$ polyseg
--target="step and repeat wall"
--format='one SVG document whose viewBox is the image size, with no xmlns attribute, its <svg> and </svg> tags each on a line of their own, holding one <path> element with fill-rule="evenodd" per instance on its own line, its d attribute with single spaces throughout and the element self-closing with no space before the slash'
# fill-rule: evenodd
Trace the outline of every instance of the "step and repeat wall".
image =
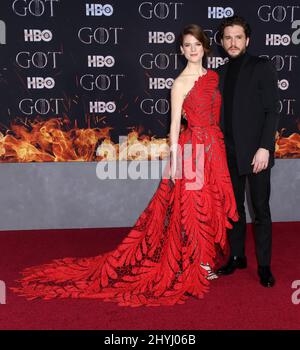
<svg viewBox="0 0 300 350">
<path fill-rule="evenodd" d="M 206 32 L 211 42 L 213 53 L 206 63 L 207 68 L 214 69 L 227 62 L 218 37 L 218 27 L 223 18 L 236 14 L 244 16 L 250 23 L 253 33 L 248 52 L 271 59 L 278 73 L 280 94 L 280 121 L 277 135 L 276 154 L 277 158 L 300 158 L 300 5 L 298 1 L 210 1 L 206 0 L 152 1 L 120 0 L 116 1 L 60 0 L 1 0 L 0 7 L 0 162 L 40 162 L 95 161 L 107 158 L 96 150 L 104 143 L 114 145 L 118 150 L 140 140 L 146 145 L 167 143 L 170 121 L 170 90 L 175 77 L 181 72 L 185 63 L 180 53 L 177 41 L 178 34 L 187 23 L 198 23 Z M 162 158 L 166 155 L 162 152 L 157 158 Z M 142 159 L 140 154 L 131 157 Z"/>
</svg>

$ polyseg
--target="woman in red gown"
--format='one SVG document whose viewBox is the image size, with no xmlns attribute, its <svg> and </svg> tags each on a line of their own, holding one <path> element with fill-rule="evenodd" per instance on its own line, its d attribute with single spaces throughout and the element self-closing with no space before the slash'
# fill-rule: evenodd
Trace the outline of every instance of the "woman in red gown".
<svg viewBox="0 0 300 350">
<path fill-rule="evenodd" d="M 184 302 L 190 295 L 201 299 L 208 288 L 210 279 L 217 278 L 213 271 L 220 257 L 228 256 L 228 248 L 226 229 L 231 227 L 230 220 L 237 220 L 237 211 L 226 159 L 223 137 L 219 125 L 221 98 L 218 88 L 218 76 L 214 71 L 203 69 L 202 60 L 209 49 L 208 40 L 201 28 L 195 25 L 188 25 L 180 36 L 181 50 L 187 60 L 187 65 L 174 82 L 172 89 L 171 102 L 172 109 L 170 135 L 172 165 L 170 177 L 162 179 L 156 192 L 128 235 L 115 250 L 95 257 L 57 259 L 47 264 L 25 269 L 17 287 L 12 290 L 30 299 L 41 298 L 45 299 L 60 298 L 97 298 L 107 301 L 113 301 L 125 306 L 147 306 L 170 305 Z M 183 113 L 188 122 L 188 127 L 180 133 L 180 121 Z M 191 179 L 190 172 L 183 165 L 184 161 L 191 165 L 196 177 Z M 190 146 L 189 151 L 185 152 L 185 145 Z M 179 168 L 184 168 L 179 177 Z M 204 167 L 198 174 L 196 170 Z"/>
</svg>

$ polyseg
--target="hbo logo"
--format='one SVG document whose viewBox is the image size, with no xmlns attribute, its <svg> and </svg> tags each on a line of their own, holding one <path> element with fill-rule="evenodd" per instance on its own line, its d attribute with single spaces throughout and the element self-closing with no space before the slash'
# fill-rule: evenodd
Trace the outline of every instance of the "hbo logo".
<svg viewBox="0 0 300 350">
<path fill-rule="evenodd" d="M 207 60 L 207 68 L 211 68 L 215 69 L 224 64 L 228 61 L 228 58 L 216 57 L 208 57 Z"/>
<path fill-rule="evenodd" d="M 48 42 L 52 40 L 53 36 L 51 31 L 49 30 L 44 30 L 42 31 L 38 29 L 28 29 L 30 30 L 25 29 L 24 32 L 24 36 L 25 42 L 29 42 L 27 41 L 34 42 L 38 42 L 43 41 Z"/>
<path fill-rule="evenodd" d="M 103 113 L 107 112 L 108 113 L 112 113 L 116 111 L 116 106 L 115 102 L 112 101 L 108 102 L 98 101 L 94 102 L 90 101 L 89 105 L 90 113 Z"/>
<path fill-rule="evenodd" d="M 55 84 L 55 82 L 53 78 L 49 77 L 45 78 L 39 77 L 27 77 L 27 85 L 28 89 L 41 89 L 45 88 L 50 89 L 54 88 Z"/>
<path fill-rule="evenodd" d="M 104 5 L 98 4 L 86 4 L 86 16 L 103 16 L 101 15 L 107 16 L 111 16 L 113 13 L 113 8 L 112 6 L 108 4 Z"/>
<path fill-rule="evenodd" d="M 150 78 L 149 81 L 149 89 L 171 89 L 174 81 L 174 79 L 170 78 L 166 79 L 162 78 Z"/>
<path fill-rule="evenodd" d="M 278 46 L 280 45 L 287 46 L 291 43 L 291 39 L 289 35 L 285 34 L 286 35 L 274 34 L 266 34 L 266 45 L 271 46 Z"/>
<path fill-rule="evenodd" d="M 174 42 L 175 40 L 175 34 L 171 32 L 163 33 L 165 32 L 149 32 L 148 42 L 151 43 L 165 43 L 169 44 Z"/>
<path fill-rule="evenodd" d="M 278 87 L 282 90 L 287 90 L 289 88 L 289 84 L 288 80 L 284 79 L 280 80 L 278 80 Z"/>
<path fill-rule="evenodd" d="M 230 17 L 234 15 L 234 10 L 230 7 L 225 8 L 221 7 L 208 7 L 208 18 L 215 18 L 220 19 Z"/>
<path fill-rule="evenodd" d="M 88 58 L 88 67 L 113 67 L 115 63 L 115 60 L 113 56 L 107 56 L 89 55 Z"/>
</svg>

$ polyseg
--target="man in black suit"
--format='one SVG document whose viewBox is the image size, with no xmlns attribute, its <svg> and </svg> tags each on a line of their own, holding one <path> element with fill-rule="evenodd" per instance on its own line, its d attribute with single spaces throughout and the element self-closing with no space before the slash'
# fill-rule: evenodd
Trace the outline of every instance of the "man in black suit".
<svg viewBox="0 0 300 350">
<path fill-rule="evenodd" d="M 247 268 L 247 261 L 245 253 L 246 219 L 244 204 L 245 198 L 245 184 L 247 178 L 249 185 L 251 198 L 255 219 L 255 232 L 256 254 L 258 265 L 258 273 L 262 286 L 271 287 L 276 283 L 271 271 L 272 225 L 269 203 L 270 191 L 270 172 L 274 162 L 275 135 L 279 119 L 278 108 L 278 82 L 276 72 L 272 64 L 268 60 L 247 54 L 247 48 L 249 43 L 251 31 L 249 25 L 242 17 L 234 16 L 224 20 L 220 27 L 221 44 L 229 57 L 229 62 L 218 69 L 220 80 L 220 90 L 223 96 L 223 101 L 221 115 L 221 125 L 224 135 L 229 169 L 233 186 L 239 214 L 239 221 L 233 224 L 233 229 L 228 232 L 228 236 L 231 249 L 231 256 L 227 264 L 218 270 L 218 274 L 229 275 L 237 269 Z"/>
</svg>

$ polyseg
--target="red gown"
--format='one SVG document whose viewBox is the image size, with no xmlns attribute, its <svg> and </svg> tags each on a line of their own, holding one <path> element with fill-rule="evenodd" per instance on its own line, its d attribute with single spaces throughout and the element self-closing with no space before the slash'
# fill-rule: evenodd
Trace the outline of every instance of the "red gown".
<svg viewBox="0 0 300 350">
<path fill-rule="evenodd" d="M 179 145 L 191 144 L 193 151 L 197 143 L 204 145 L 204 175 L 202 188 L 187 190 L 185 174 L 173 184 L 170 180 L 163 178 L 156 192 L 128 235 L 115 250 L 95 257 L 58 259 L 44 265 L 28 268 L 24 270 L 16 288 L 11 288 L 17 293 L 30 299 L 41 298 L 45 299 L 60 298 L 97 298 L 107 301 L 113 301 L 125 306 L 151 306 L 181 304 L 190 296 L 201 298 L 208 289 L 207 271 L 199 264 L 204 263 L 214 267 L 219 256 L 228 254 L 228 245 L 225 228 L 232 228 L 229 219 L 236 221 L 238 218 L 233 191 L 228 170 L 222 133 L 218 125 L 220 114 L 221 97 L 218 88 L 218 76 L 214 71 L 208 70 L 207 74 L 198 79 L 186 97 L 183 104 L 188 126 L 179 136 Z M 195 151 L 191 157 L 195 161 Z"/>
</svg>

